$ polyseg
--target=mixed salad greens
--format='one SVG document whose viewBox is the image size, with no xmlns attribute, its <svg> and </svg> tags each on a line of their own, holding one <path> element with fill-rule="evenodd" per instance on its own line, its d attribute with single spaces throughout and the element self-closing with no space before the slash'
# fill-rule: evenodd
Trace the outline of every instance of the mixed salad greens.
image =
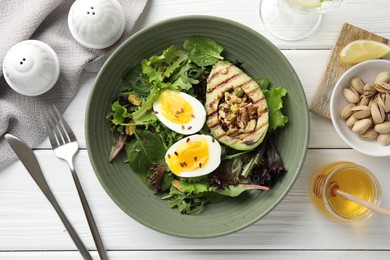
<svg viewBox="0 0 390 260">
<path fill-rule="evenodd" d="M 286 170 L 278 153 L 272 141 L 272 136 L 276 129 L 285 125 L 289 119 L 282 113 L 282 98 L 288 93 L 282 86 L 272 86 L 271 82 L 265 78 L 254 79 L 261 88 L 267 101 L 269 116 L 269 126 L 265 140 L 255 149 L 247 151 L 239 151 L 222 144 L 221 162 L 216 170 L 204 176 L 189 178 L 182 178 L 172 173 L 166 163 L 164 157 L 169 147 L 186 136 L 170 129 L 159 121 L 153 109 L 153 104 L 158 98 L 162 91 L 168 89 L 184 92 L 196 98 L 203 104 L 205 103 L 207 78 L 213 65 L 220 60 L 224 60 L 223 54 L 224 48 L 209 37 L 189 37 L 184 43 L 182 48 L 171 46 L 164 50 L 160 56 L 155 55 L 142 61 L 128 72 L 123 78 L 123 85 L 118 96 L 112 103 L 111 111 L 107 116 L 115 138 L 113 147 L 109 158 L 111 162 L 123 149 L 127 155 L 127 162 L 135 173 L 141 177 L 145 183 L 164 199 L 168 201 L 170 207 L 177 207 L 180 213 L 187 214 L 195 214 L 201 212 L 207 204 L 219 202 L 229 197 L 235 197 L 247 190 L 269 190 L 282 177 Z M 199 132 L 206 135 L 210 135 L 210 130 L 205 123 L 203 127 Z M 242 63 L 234 62 L 236 66 L 240 67 Z"/>
</svg>

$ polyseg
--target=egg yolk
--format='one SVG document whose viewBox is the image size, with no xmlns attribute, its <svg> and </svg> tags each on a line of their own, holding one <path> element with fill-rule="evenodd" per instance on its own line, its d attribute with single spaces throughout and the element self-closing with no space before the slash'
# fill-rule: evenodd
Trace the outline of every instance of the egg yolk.
<svg viewBox="0 0 390 260">
<path fill-rule="evenodd" d="M 172 122 L 178 124 L 185 124 L 189 122 L 194 117 L 192 108 L 191 104 L 179 95 L 173 91 L 164 91 L 160 96 L 160 111 L 157 112 L 161 113 L 167 119 Z"/>
<path fill-rule="evenodd" d="M 207 141 L 205 138 L 198 139 L 193 141 L 188 138 L 187 137 L 187 141 L 178 147 L 174 153 L 175 154 L 167 154 L 167 163 L 172 172 L 177 175 L 180 175 L 181 172 L 187 172 L 196 170 L 200 169 L 206 165 L 208 161 L 209 155 L 209 149 Z"/>
</svg>

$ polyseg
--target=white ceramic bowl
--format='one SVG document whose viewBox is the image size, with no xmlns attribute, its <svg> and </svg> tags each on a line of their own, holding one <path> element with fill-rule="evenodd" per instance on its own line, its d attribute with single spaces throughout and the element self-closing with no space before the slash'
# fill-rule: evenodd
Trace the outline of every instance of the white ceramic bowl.
<svg viewBox="0 0 390 260">
<path fill-rule="evenodd" d="M 346 124 L 346 121 L 340 118 L 341 111 L 348 103 L 343 94 L 343 88 L 349 85 L 350 81 L 353 77 L 360 77 L 365 83 L 372 82 L 375 76 L 382 71 L 390 71 L 390 60 L 370 60 L 358 64 L 346 71 L 336 84 L 331 96 L 330 105 L 330 110 L 332 122 L 339 136 L 350 146 L 357 151 L 367 155 L 381 157 L 390 156 L 390 146 L 384 146 L 380 144 L 375 140 L 363 140 L 359 138 L 357 134 L 353 132 Z"/>
</svg>

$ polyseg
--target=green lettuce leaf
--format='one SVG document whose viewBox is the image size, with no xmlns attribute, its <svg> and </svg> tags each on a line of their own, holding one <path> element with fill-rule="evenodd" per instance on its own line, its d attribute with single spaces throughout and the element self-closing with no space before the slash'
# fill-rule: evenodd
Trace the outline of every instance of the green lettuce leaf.
<svg viewBox="0 0 390 260">
<path fill-rule="evenodd" d="M 114 125 L 120 125 L 124 123 L 126 119 L 126 118 L 130 118 L 132 117 L 130 113 L 128 113 L 127 109 L 123 105 L 122 106 L 118 100 L 111 105 L 111 107 L 112 113 L 111 111 L 112 118 L 111 120 Z"/>
<path fill-rule="evenodd" d="M 152 88 L 150 93 L 142 103 L 138 110 L 137 110 L 130 115 L 133 119 L 133 120 L 136 125 L 145 125 L 156 121 L 157 119 L 156 114 L 152 113 L 153 103 L 158 99 L 160 92 L 154 88 Z"/>
<path fill-rule="evenodd" d="M 203 72 L 203 70 L 192 63 L 187 63 L 181 67 L 177 72 L 177 73 L 173 75 L 171 80 L 173 88 L 179 90 L 183 90 L 187 91 L 192 88 L 193 83 L 194 84 L 198 84 L 199 80 L 198 79 L 202 76 Z"/>
<path fill-rule="evenodd" d="M 142 68 L 142 72 L 147 76 L 150 82 L 163 82 L 170 77 L 172 73 L 176 71 L 181 65 L 184 62 L 188 60 L 188 56 L 184 50 L 178 50 L 175 46 L 171 46 L 163 51 L 162 55 L 158 56 L 155 55 L 148 59 L 142 60 L 141 64 Z"/>
<path fill-rule="evenodd" d="M 287 90 L 280 86 L 276 87 L 271 87 L 268 89 L 264 89 L 263 92 L 265 96 L 267 103 L 269 111 L 269 126 L 268 131 L 274 131 L 276 128 L 284 126 L 288 121 L 288 118 L 283 114 L 281 110 L 283 107 L 283 102 L 282 98 L 287 94 Z"/>
</svg>

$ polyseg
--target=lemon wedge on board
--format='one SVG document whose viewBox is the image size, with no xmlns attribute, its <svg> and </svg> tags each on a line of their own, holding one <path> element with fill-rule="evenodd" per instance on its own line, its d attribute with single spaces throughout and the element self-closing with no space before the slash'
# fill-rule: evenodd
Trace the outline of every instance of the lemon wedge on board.
<svg viewBox="0 0 390 260">
<path fill-rule="evenodd" d="M 317 8 L 321 7 L 321 0 L 291 0 L 292 2 L 301 7 L 306 8 Z"/>
<path fill-rule="evenodd" d="M 366 60 L 383 58 L 385 56 L 390 53 L 390 46 L 384 43 L 379 42 L 370 40 L 357 40 L 349 43 L 341 50 L 340 55 L 341 62 L 351 64 L 358 63 Z"/>
</svg>

